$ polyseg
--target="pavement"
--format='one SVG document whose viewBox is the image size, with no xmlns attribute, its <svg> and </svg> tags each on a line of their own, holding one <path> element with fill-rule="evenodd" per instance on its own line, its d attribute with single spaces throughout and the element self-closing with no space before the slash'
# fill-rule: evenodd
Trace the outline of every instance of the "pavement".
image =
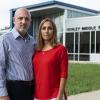
<svg viewBox="0 0 100 100">
<path fill-rule="evenodd" d="M 68 100 L 100 100 L 100 90 L 95 91 L 82 93 L 75 95 L 68 96 Z"/>
</svg>

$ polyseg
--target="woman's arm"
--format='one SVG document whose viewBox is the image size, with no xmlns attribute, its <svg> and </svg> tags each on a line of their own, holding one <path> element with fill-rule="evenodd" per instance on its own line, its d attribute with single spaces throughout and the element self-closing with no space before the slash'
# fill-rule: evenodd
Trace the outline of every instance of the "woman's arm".
<svg viewBox="0 0 100 100">
<path fill-rule="evenodd" d="M 60 83 L 59 91 L 57 96 L 56 100 L 62 100 L 62 98 L 64 94 L 65 87 L 66 83 L 66 79 L 65 78 L 61 78 Z"/>
</svg>

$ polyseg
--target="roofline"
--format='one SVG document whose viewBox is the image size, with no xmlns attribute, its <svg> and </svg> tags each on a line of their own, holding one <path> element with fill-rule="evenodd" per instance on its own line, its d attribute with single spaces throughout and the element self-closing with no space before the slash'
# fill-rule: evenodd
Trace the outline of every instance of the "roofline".
<svg viewBox="0 0 100 100">
<path fill-rule="evenodd" d="M 89 9 L 90 8 L 80 7 L 80 6 L 76 6 L 77 5 L 69 4 L 69 3 L 60 2 L 60 1 L 53 0 L 53 1 L 48 1 L 48 2 L 38 3 L 39 4 L 29 5 L 29 6 L 22 6 L 30 10 L 30 9 L 39 8 L 39 7 L 49 6 L 49 5 L 55 5 L 55 4 L 61 5 L 66 7 L 70 7 L 70 8 L 79 9 L 80 10 L 91 12 L 97 14 L 100 13 L 100 11 L 94 10 L 93 9 Z M 12 11 L 15 11 L 17 8 L 11 9 Z M 18 7 L 19 8 L 19 7 Z"/>
<path fill-rule="evenodd" d="M 86 11 L 94 13 L 100 13 L 100 11 L 95 10 L 84 7 L 79 6 L 67 3 L 56 1 L 54 1 L 58 3 L 57 4 L 64 6 L 73 8 Z"/>
</svg>

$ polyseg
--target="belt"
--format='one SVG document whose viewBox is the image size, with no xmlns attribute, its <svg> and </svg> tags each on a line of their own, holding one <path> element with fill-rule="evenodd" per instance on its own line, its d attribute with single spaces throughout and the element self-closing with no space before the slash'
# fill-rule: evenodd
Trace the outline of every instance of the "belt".
<svg viewBox="0 0 100 100">
<path fill-rule="evenodd" d="M 7 80 L 8 83 L 12 83 L 25 85 L 30 85 L 30 86 L 34 84 L 33 81 L 34 80 L 30 81 L 26 81 L 20 80 L 22 81 L 18 80 Z"/>
</svg>

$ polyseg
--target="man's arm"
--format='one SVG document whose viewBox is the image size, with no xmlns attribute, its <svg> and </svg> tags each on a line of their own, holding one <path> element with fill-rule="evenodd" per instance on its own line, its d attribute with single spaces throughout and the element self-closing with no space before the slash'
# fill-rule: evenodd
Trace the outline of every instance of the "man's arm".
<svg viewBox="0 0 100 100">
<path fill-rule="evenodd" d="M 4 45 L 3 36 L 0 36 L 0 97 L 8 96 L 6 95 L 8 95 L 6 87 L 6 72 L 5 74 L 6 70 L 5 72 L 6 68 L 6 65 L 5 60 L 6 62 L 5 50 Z M 5 98 L 5 100 L 6 100 L 6 99 Z M 0 99 L 1 100 L 1 98 Z"/>
</svg>

